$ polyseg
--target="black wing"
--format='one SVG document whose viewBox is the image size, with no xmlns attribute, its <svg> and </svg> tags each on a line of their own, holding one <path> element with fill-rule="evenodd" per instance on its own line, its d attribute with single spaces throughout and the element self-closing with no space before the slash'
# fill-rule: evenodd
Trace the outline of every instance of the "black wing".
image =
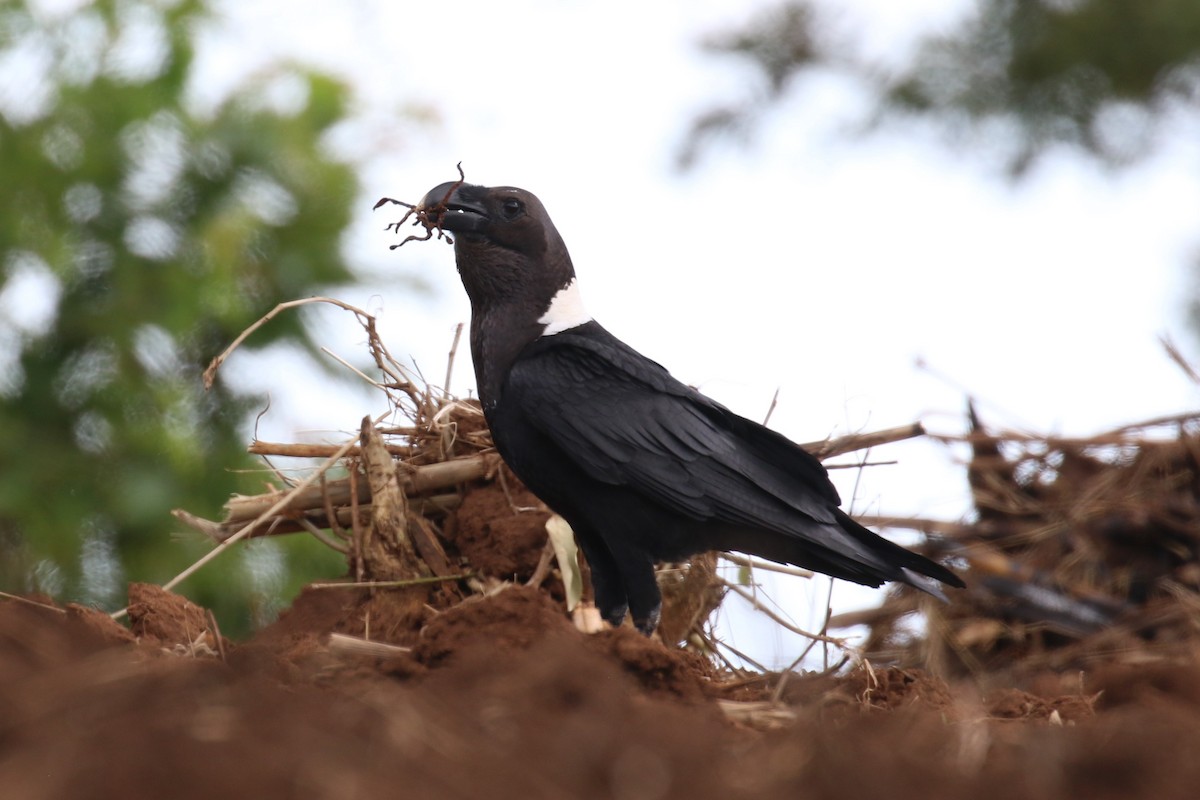
<svg viewBox="0 0 1200 800">
<path fill-rule="evenodd" d="M 523 352 L 505 381 L 504 402 L 517 402 L 526 410 L 527 421 L 556 443 L 591 479 L 626 487 L 695 520 L 717 520 L 801 536 L 807 521 L 836 535 L 839 498 L 820 461 L 781 435 L 739 416 L 671 377 L 665 370 L 592 323 L 586 332 L 564 332 L 538 340 Z"/>
</svg>

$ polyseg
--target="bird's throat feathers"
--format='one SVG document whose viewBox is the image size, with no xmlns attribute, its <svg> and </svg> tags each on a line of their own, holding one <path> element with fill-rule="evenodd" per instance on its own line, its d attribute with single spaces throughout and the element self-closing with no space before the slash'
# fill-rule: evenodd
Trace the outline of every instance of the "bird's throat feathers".
<svg viewBox="0 0 1200 800">
<path fill-rule="evenodd" d="M 473 304 L 471 339 L 472 353 L 476 368 L 477 383 L 486 412 L 499 400 L 504 379 L 509 369 L 524 348 L 538 339 L 568 331 L 593 321 L 584 306 L 576 279 L 572 276 L 568 283 L 550 296 L 549 300 L 541 300 L 538 307 L 544 310 L 538 318 L 531 313 L 515 314 L 512 306 L 482 306 Z"/>
<path fill-rule="evenodd" d="M 542 337 L 552 337 L 593 321 L 583 304 L 570 255 L 562 239 L 539 200 L 530 193 L 511 187 L 486 188 L 473 186 L 449 187 L 443 184 L 430 192 L 426 198 L 431 205 L 443 204 L 446 208 L 445 226 L 456 234 L 454 247 L 458 270 L 472 305 L 471 343 L 480 394 L 486 411 L 498 404 L 506 376 L 524 348 Z"/>
<path fill-rule="evenodd" d="M 545 326 L 541 335 L 546 336 L 553 335 L 592 321 L 592 317 L 586 312 L 576 278 L 572 277 L 567 285 L 560 289 L 552 298 L 544 314 L 538 319 L 538 323 Z"/>
</svg>

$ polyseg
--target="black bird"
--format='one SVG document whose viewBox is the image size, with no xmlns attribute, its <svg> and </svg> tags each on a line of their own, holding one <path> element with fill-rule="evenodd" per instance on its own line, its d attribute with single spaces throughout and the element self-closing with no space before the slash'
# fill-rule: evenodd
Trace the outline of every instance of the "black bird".
<svg viewBox="0 0 1200 800">
<path fill-rule="evenodd" d="M 818 459 L 782 435 L 736 414 L 675 379 L 664 368 L 610 334 L 584 311 L 568 251 L 540 201 L 532 193 L 513 187 L 489 188 L 460 183 L 443 183 L 429 192 L 417 207 L 453 235 L 458 269 L 472 306 L 470 341 L 480 399 L 497 448 L 509 467 L 538 497 L 569 522 L 590 564 L 597 605 L 605 620 L 620 626 L 628 609 L 638 629 L 649 634 L 657 625 L 662 603 L 654 572 L 654 560 L 676 561 L 705 550 L 737 550 L 870 586 L 896 580 L 944 598 L 936 581 L 960 588 L 964 583 L 951 571 L 876 535 L 839 510 L 839 496 Z"/>
</svg>

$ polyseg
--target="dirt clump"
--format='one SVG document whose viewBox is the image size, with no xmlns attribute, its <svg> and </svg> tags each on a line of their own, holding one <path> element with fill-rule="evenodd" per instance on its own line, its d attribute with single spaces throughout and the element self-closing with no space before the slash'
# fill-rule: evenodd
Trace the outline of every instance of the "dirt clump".
<svg viewBox="0 0 1200 800">
<path fill-rule="evenodd" d="M 472 567 L 481 573 L 504 580 L 526 581 L 530 578 L 538 565 L 547 537 L 545 526 L 550 514 L 536 497 L 510 475 L 502 485 L 499 481 L 467 491 L 457 512 L 451 541 Z"/>
<path fill-rule="evenodd" d="M 515 586 L 492 595 L 474 598 L 436 615 L 423 630 L 414 649 L 414 655 L 427 666 L 439 666 L 463 651 L 482 649 L 493 655 L 527 650 L 549 632 L 565 632 L 573 630 L 562 609 L 543 593 L 531 588 Z"/>
<path fill-rule="evenodd" d="M 1151 789 L 1164 798 L 1192 797 L 1200 769 L 1189 755 L 1200 737 L 1200 667 L 1165 662 L 1142 670 L 1122 667 L 1087 675 L 1074 695 L 1042 696 L 1016 689 L 990 694 L 912 669 L 861 666 L 844 675 L 794 676 L 778 706 L 766 701 L 779 676 L 760 675 L 731 706 L 726 685 L 742 680 L 716 669 L 710 661 L 622 628 L 588 636 L 574 629 L 558 602 L 533 587 L 512 587 L 443 609 L 417 608 L 399 590 L 310 589 L 274 624 L 244 643 L 227 643 L 226 650 L 164 646 L 170 637 L 118 635 L 99 612 L 0 602 L 0 782 L 12 796 L 27 798 L 274 796 L 305 798 L 393 796 L 399 786 L 410 797 L 848 797 L 1130 797 Z M 141 620 L 173 620 L 183 598 L 133 587 Z M 340 653 L 331 637 L 345 630 L 366 641 L 368 611 L 371 638 L 386 654 Z M 766 728 L 753 719 L 759 704 L 787 714 L 787 724 Z M 195 616 L 174 635 L 192 636 Z"/>
<path fill-rule="evenodd" d="M 1189 427 L 1165 445 L 1063 443 L 1002 458 L 1007 442 L 978 433 L 971 466 L 979 519 L 940 528 L 929 544 L 962 561 L 970 588 L 941 607 L 899 592 L 861 621 L 873 628 L 867 655 L 820 674 L 779 674 L 735 668 L 717 648 L 708 619 L 732 584 L 722 582 L 712 555 L 663 573 L 666 630 L 650 639 L 627 626 L 584 634 L 566 610 L 564 568 L 548 558 L 545 509 L 495 460 L 476 404 L 434 405 L 416 393 L 410 448 L 396 445 L 389 529 L 397 541 L 419 532 L 424 563 L 383 582 L 355 584 L 361 564 L 377 509 L 363 482 L 329 480 L 272 519 L 237 516 L 248 508 L 275 506 L 282 494 L 236 498 L 224 522 L 192 521 L 216 539 L 254 528 L 257 536 L 317 527 L 347 556 L 350 577 L 305 589 L 275 621 L 241 643 L 221 638 L 211 614 L 179 595 L 145 583 L 129 585 L 128 628 L 102 612 L 38 597 L 0 599 L 0 795 L 24 798 L 192 797 L 413 798 L 830 798 L 1193 798 L 1200 783 L 1200 637 L 1195 636 L 1197 528 L 1196 438 Z M 1136 508 L 1135 479 L 1153 487 L 1154 510 Z M 921 612 L 924 627 L 902 622 Z"/>
</svg>

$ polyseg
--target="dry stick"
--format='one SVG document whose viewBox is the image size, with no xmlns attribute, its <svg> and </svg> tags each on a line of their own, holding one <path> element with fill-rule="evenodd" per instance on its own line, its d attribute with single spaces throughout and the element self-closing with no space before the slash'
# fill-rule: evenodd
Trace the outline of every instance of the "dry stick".
<svg viewBox="0 0 1200 800">
<path fill-rule="evenodd" d="M 223 640 L 217 620 L 214 613 L 211 609 L 206 609 L 206 615 L 217 645 L 219 655 L 222 662 L 227 661 Z"/>
<path fill-rule="evenodd" d="M 760 672 L 765 674 L 770 671 L 766 667 L 755 660 L 735 647 L 724 641 L 720 640 L 712 640 L 718 645 L 727 649 L 744 662 L 749 664 Z"/>
<path fill-rule="evenodd" d="M 337 452 L 320 465 L 315 472 L 300 482 L 271 507 L 223 542 L 167 583 L 162 588 L 168 591 L 193 574 L 234 543 L 246 537 L 256 524 L 263 522 L 286 506 L 291 500 L 306 488 L 311 485 L 327 470 L 345 455 L 358 439 L 349 441 Z"/>
<path fill-rule="evenodd" d="M 934 433 L 927 434 L 934 440 L 947 443 L 958 442 L 970 443 L 996 441 L 1040 445 L 1050 448 L 1075 447 L 1094 447 L 1110 445 L 1125 445 L 1142 443 L 1142 439 L 1130 439 L 1131 435 L 1144 433 L 1146 429 L 1167 426 L 1176 426 L 1200 420 L 1200 412 L 1184 412 L 1176 414 L 1164 415 L 1128 424 L 1088 437 L 1058 437 L 1012 430 L 1004 430 L 991 432 L 958 434 Z"/>
<path fill-rule="evenodd" d="M 721 584 L 751 604 L 754 609 L 762 613 L 789 631 L 808 638 L 832 644 L 844 649 L 847 647 L 845 640 L 803 630 L 797 626 L 785 619 L 763 604 L 749 592 L 745 591 L 742 587 L 724 580 L 720 579 Z"/>
<path fill-rule="evenodd" d="M 829 622 L 832 615 L 832 595 L 834 582 L 830 580 L 828 584 L 826 602 L 826 612 L 821 631 L 821 635 L 827 635 Z M 861 469 L 857 472 L 851 495 L 851 503 L 847 509 L 848 513 L 853 511 L 853 503 L 858 498 L 863 473 Z M 823 662 L 827 672 L 829 668 L 829 650 L 827 644 L 823 649 Z M 870 449 L 867 449 L 863 455 L 863 462 L 870 456 Z M 847 652 L 843 647 L 843 653 Z"/>
<path fill-rule="evenodd" d="M 283 443 L 255 441 L 247 446 L 247 452 L 255 455 L 306 458 L 326 458 L 338 449 L 337 445 L 309 443 Z M 411 456 L 410 447 L 402 445 L 387 445 L 387 449 L 392 455 L 401 456 Z M 357 445 L 349 451 L 348 456 L 357 457 L 361 455 L 361 448 Z M 386 429 L 381 429 L 381 433 L 393 432 Z"/>
<path fill-rule="evenodd" d="M 451 348 L 449 352 L 445 381 L 443 385 L 443 400 L 448 401 L 450 397 L 450 393 L 449 389 L 458 348 L 464 326 L 461 322 L 457 324 Z"/>
<path fill-rule="evenodd" d="M 787 668 L 783 670 L 771 697 L 771 702 L 775 704 L 779 703 L 788 681 L 794 670 L 812 650 L 818 643 L 818 639 L 811 639 L 809 643 Z M 827 603 L 826 618 L 822 631 L 827 631 L 831 613 Z M 825 666 L 827 671 L 828 665 L 827 660 Z"/>
<path fill-rule="evenodd" d="M 219 368 L 237 348 L 253 333 L 283 311 L 293 308 L 314 303 L 328 303 L 349 311 L 360 317 L 371 317 L 365 311 L 337 299 L 319 296 L 283 302 L 279 304 L 261 318 L 246 329 L 220 354 L 214 358 L 203 374 L 203 381 L 206 389 L 210 389 L 215 379 L 216 372 Z"/>
<path fill-rule="evenodd" d="M 350 654 L 384 658 L 412 652 L 412 648 L 372 641 L 339 633 L 330 633 L 328 645 L 330 651 L 342 655 Z"/>
<path fill-rule="evenodd" d="M 334 510 L 327 491 L 327 475 L 322 474 L 321 478 L 321 482 L 323 501 L 323 506 L 330 531 L 342 544 L 346 546 L 346 553 L 349 554 L 349 546 L 350 537 L 345 531 L 337 515 Z"/>
<path fill-rule="evenodd" d="M 355 563 L 355 577 L 357 582 L 362 582 L 365 573 L 364 552 L 363 548 L 364 534 L 360 518 L 360 511 L 358 499 L 358 470 L 356 466 L 350 470 L 349 476 L 351 516 L 352 541 Z"/>
<path fill-rule="evenodd" d="M 850 469 L 861 469 L 866 467 L 887 466 L 891 466 L 900 463 L 895 459 L 883 461 L 863 461 L 847 464 L 829 464 L 825 465 L 827 470 Z"/>
<path fill-rule="evenodd" d="M 352 509 L 348 506 L 340 506 L 335 509 L 331 507 L 304 509 L 301 516 L 292 513 L 269 520 L 269 525 L 260 526 L 251 532 L 250 537 L 254 538 L 279 535 L 286 535 L 309 530 L 305 523 L 311 524 L 320 529 L 329 528 L 337 536 L 338 550 L 352 539 L 346 529 L 352 526 Z M 239 530 L 243 521 L 212 522 L 178 509 L 171 513 L 180 521 L 218 542 L 224 541 Z M 423 497 L 410 498 L 411 507 L 419 514 L 424 516 L 447 513 L 461 506 L 461 496 L 456 492 Z M 371 503 L 360 506 L 360 513 L 370 513 Z"/>
<path fill-rule="evenodd" d="M 303 480 L 292 490 L 284 494 L 273 506 L 245 525 L 236 533 L 218 545 L 162 587 L 168 591 L 193 574 L 238 541 L 246 537 L 256 526 L 282 509 L 298 494 L 317 480 L 318 476 L 335 464 L 357 442 L 356 438 L 347 442 L 342 449 L 324 462 L 314 473 Z M 128 613 L 128 606 L 112 614 L 113 619 L 118 619 Z"/>
<path fill-rule="evenodd" d="M 777 386 L 762 423 L 764 426 L 768 425 L 772 415 L 776 408 L 779 396 L 780 390 Z"/>
<path fill-rule="evenodd" d="M 551 564 L 555 557 L 555 553 L 552 541 L 548 538 L 539 557 L 539 561 L 531 577 L 526 581 L 525 586 L 536 588 L 540 586 L 552 572 Z"/>
<path fill-rule="evenodd" d="M 926 430 L 919 421 L 910 424 L 868 433 L 852 434 L 828 440 L 805 443 L 800 446 L 819 458 L 825 459 L 846 453 L 926 435 Z"/>
<path fill-rule="evenodd" d="M 307 588 L 314 589 L 362 589 L 385 588 L 402 588 L 427 584 L 465 580 L 475 576 L 474 571 L 455 575 L 445 576 L 432 576 L 419 578 L 398 580 L 315 583 L 309 584 Z"/>
<path fill-rule="evenodd" d="M 6 599 L 34 606 L 39 608 L 56 612 L 62 614 L 68 614 L 67 610 L 59 608 L 55 606 L 35 601 L 16 595 L 0 591 L 0 598 Z"/>
<path fill-rule="evenodd" d="M 329 537 L 310 520 L 304 518 L 300 518 L 295 521 L 299 525 L 307 532 L 323 544 L 344 555 L 349 555 L 349 546 L 335 540 Z M 336 516 L 331 522 L 336 525 Z"/>
<path fill-rule="evenodd" d="M 474 456 L 415 467 L 405 482 L 405 492 L 421 492 L 445 487 L 482 477 L 494 466 L 496 457 L 491 454 L 481 454 Z M 808 450 L 820 453 L 824 457 L 840 454 L 874 444 L 897 441 L 921 435 L 925 432 L 918 422 L 910 425 L 803 445 Z M 249 448 L 250 453 L 302 457 L 318 457 L 331 455 L 339 449 L 331 445 L 255 442 Z M 228 512 L 226 523 L 259 517 L 264 506 L 274 503 L 275 493 L 265 495 L 235 497 L 226 504 Z M 299 496 L 288 508 L 289 512 L 323 508 L 325 500 L 325 492 L 309 492 Z M 348 479 L 329 481 L 329 492 L 335 506 L 352 504 Z M 358 453 L 356 444 L 348 453 Z M 506 483 L 502 481 L 502 488 L 508 489 Z"/>
<path fill-rule="evenodd" d="M 840 613 L 830 617 L 827 624 L 830 629 L 843 629 L 861 625 L 871 626 L 881 621 L 906 614 L 917 610 L 915 604 L 912 608 L 897 610 L 894 605 L 890 605 Z"/>
<path fill-rule="evenodd" d="M 798 717 L 797 713 L 792 709 L 778 706 L 776 702 L 752 701 L 734 701 L 717 699 L 718 707 L 729 720 L 754 727 L 761 730 L 773 730 L 787 727 L 795 723 Z"/>
<path fill-rule="evenodd" d="M 701 631 L 695 631 L 694 633 L 700 640 L 701 645 L 710 653 L 721 661 L 729 672 L 734 673 L 744 673 L 744 671 L 732 663 L 720 650 L 721 643 L 711 637 L 706 635 Z"/>
<path fill-rule="evenodd" d="M 970 534 L 973 530 L 972 526 L 961 523 L 914 517 L 903 517 L 879 515 L 854 515 L 854 519 L 864 526 L 887 528 L 902 528 L 950 538 Z"/>
<path fill-rule="evenodd" d="M 834 439 L 804 443 L 799 446 L 823 459 L 870 447 L 917 437 L 928 434 L 920 423 L 910 424 L 863 434 L 852 434 Z M 293 457 L 325 457 L 335 450 L 335 445 L 280 443 L 255 441 L 247 448 L 251 454 Z M 382 432 L 403 435 L 419 434 L 425 432 L 414 427 L 386 428 Z M 404 447 L 392 445 L 388 447 L 395 455 L 407 455 L 408 451 Z M 935 436 L 935 438 L 947 438 L 951 437 Z"/>
<path fill-rule="evenodd" d="M 1200 412 L 1186 412 L 1178 414 L 1169 415 L 1151 418 L 1138 423 L 1133 423 L 1114 429 L 1111 433 L 1133 432 L 1141 429 L 1186 423 L 1200 419 Z"/>
<path fill-rule="evenodd" d="M 812 571 L 796 567 L 753 559 L 731 553 L 721 552 L 718 557 L 734 564 L 753 569 L 759 569 L 797 577 L 810 578 L 814 575 Z"/>
<path fill-rule="evenodd" d="M 400 481 L 406 495 L 447 488 L 485 476 L 496 460 L 496 456 L 483 454 L 412 468 Z M 273 503 L 276 492 L 263 495 L 233 497 L 226 503 L 227 523 L 260 517 L 262 508 Z M 369 499 L 366 485 L 359 486 L 356 471 L 352 471 L 354 487 L 351 487 L 351 478 L 328 481 L 328 489 L 331 501 L 336 506 L 351 505 L 354 500 L 365 502 Z M 295 494 L 295 499 L 286 506 L 289 513 L 324 508 L 323 493 L 313 490 Z M 341 456 L 354 451 L 353 446 L 349 450 L 339 451 Z"/>
<path fill-rule="evenodd" d="M 254 332 L 283 311 L 312 303 L 327 303 L 353 313 L 368 334 L 368 347 L 379 369 L 394 381 L 392 387 L 403 391 L 415 403 L 421 401 L 411 381 L 401 374 L 406 371 L 391 355 L 377 334 L 375 317 L 362 309 L 334 298 L 317 296 L 281 303 L 245 330 L 219 355 L 213 360 L 203 374 L 205 388 L 210 389 L 215 379 L 216 372 L 228 357 Z M 379 383 L 366 378 L 374 385 L 388 388 Z"/>
<path fill-rule="evenodd" d="M 1159 336 L 1161 343 L 1165 349 L 1169 358 L 1176 363 L 1193 383 L 1200 384 L 1200 375 L 1197 371 L 1187 360 L 1170 337 L 1166 333 Z"/>
<path fill-rule="evenodd" d="M 382 390 L 386 392 L 386 388 L 383 384 L 367 375 L 340 356 L 336 354 L 327 347 L 320 347 L 321 351 L 350 371 L 375 388 Z"/>
</svg>

